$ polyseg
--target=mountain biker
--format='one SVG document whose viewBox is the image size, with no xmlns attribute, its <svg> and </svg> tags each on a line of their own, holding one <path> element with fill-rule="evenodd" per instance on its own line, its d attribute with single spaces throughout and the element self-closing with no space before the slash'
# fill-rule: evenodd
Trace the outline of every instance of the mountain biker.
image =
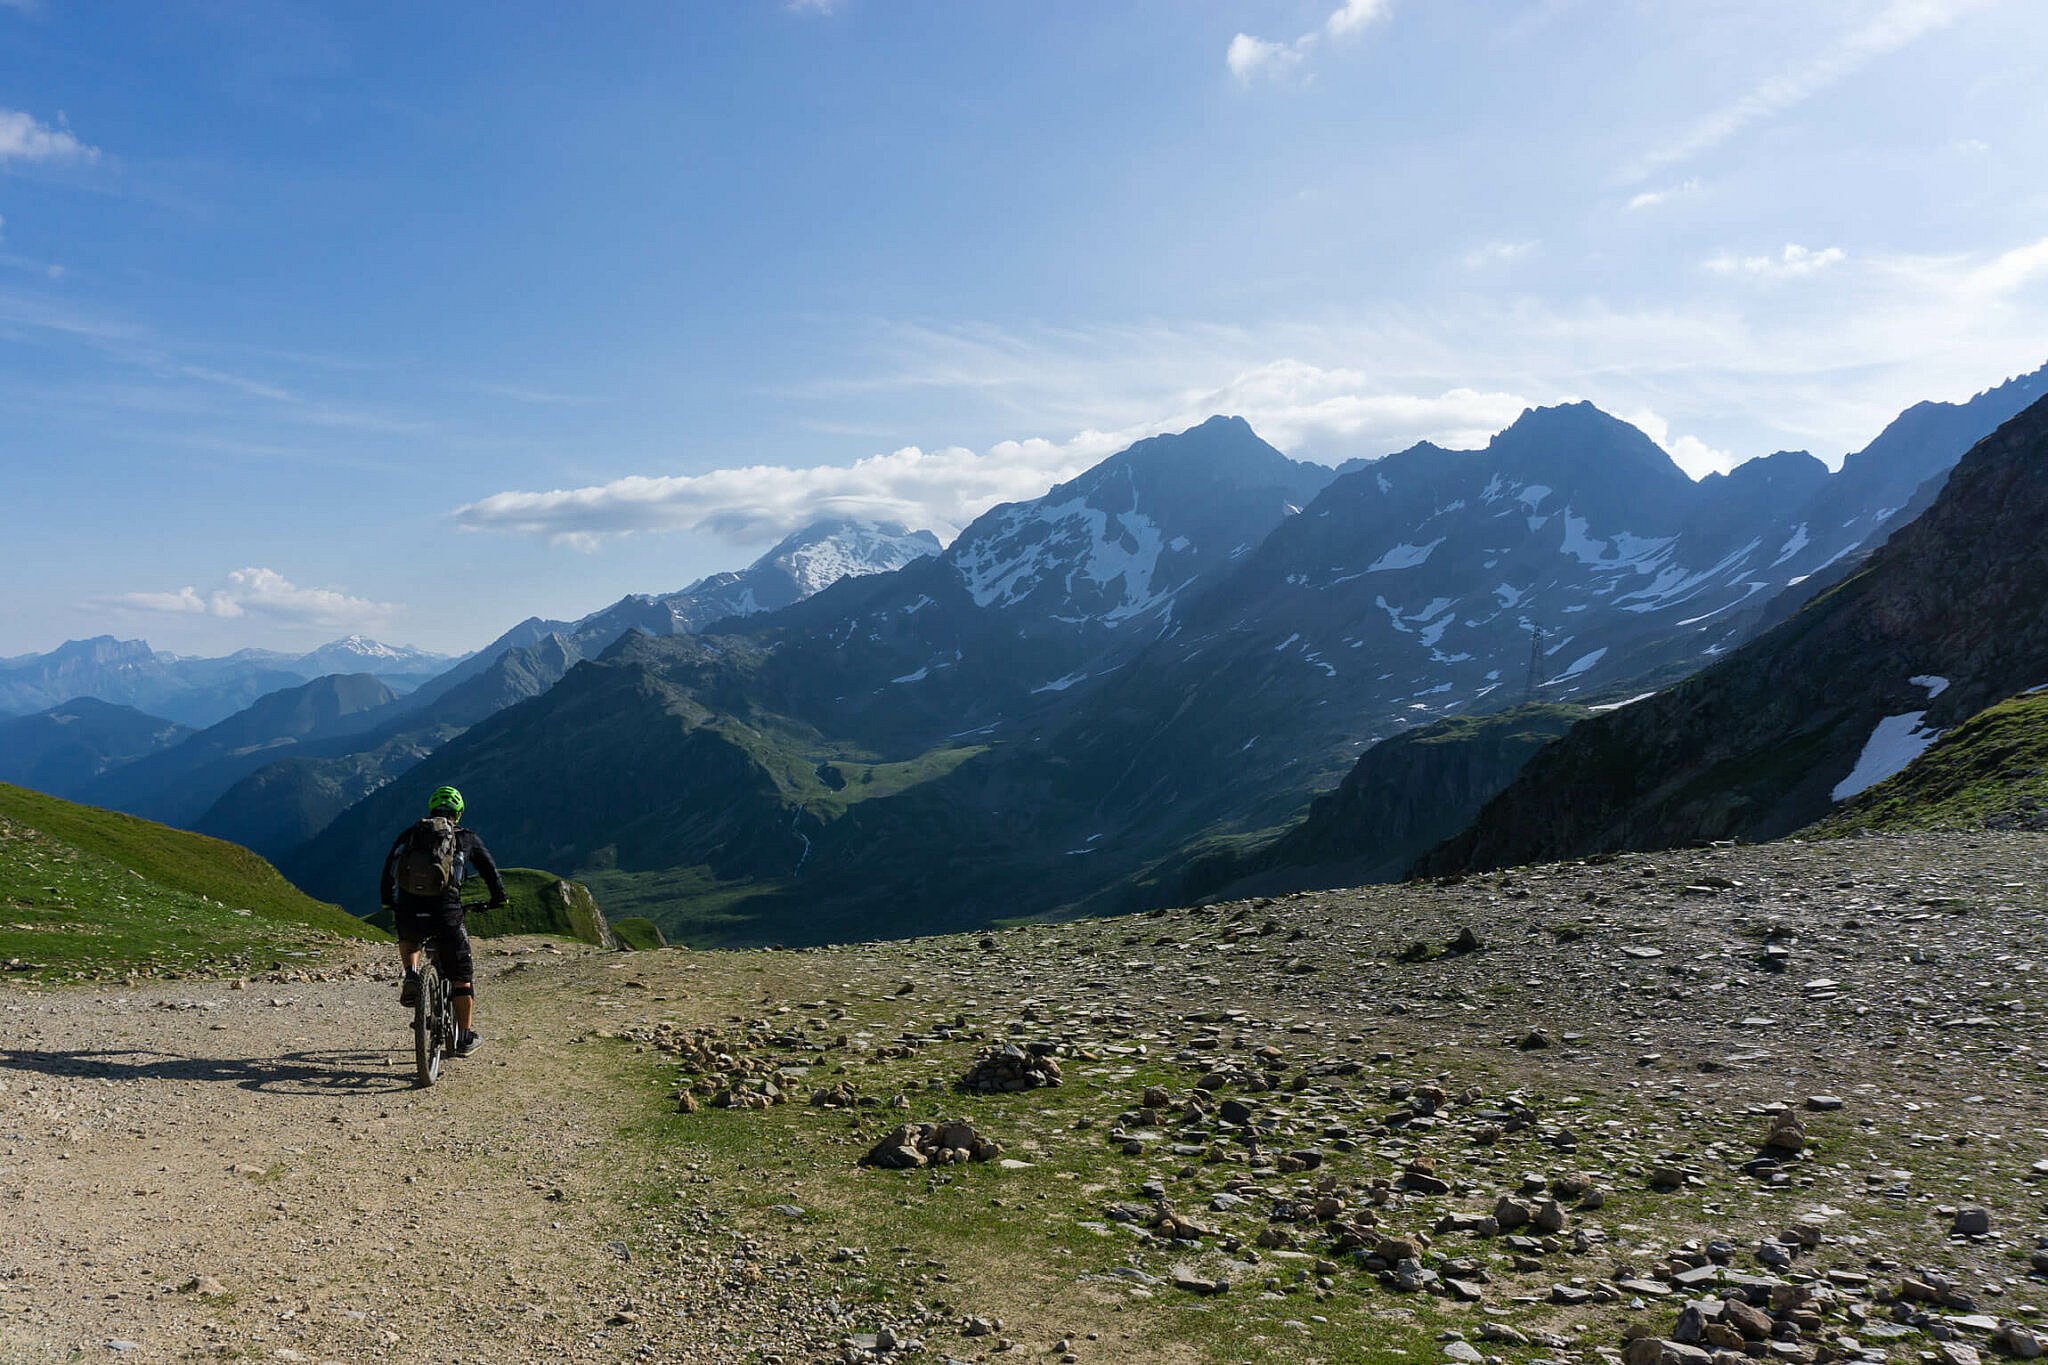
<svg viewBox="0 0 2048 1365">
<path fill-rule="evenodd" d="M 420 987 L 419 963 L 422 941 L 431 937 L 436 944 L 441 972 L 448 978 L 458 1033 L 455 1056 L 469 1056 L 481 1046 L 482 1040 L 473 1030 L 473 958 L 464 920 L 461 884 L 471 867 L 483 877 L 491 895 L 485 910 L 507 905 L 506 889 L 492 858 L 478 835 L 458 823 L 465 807 L 461 792 L 450 786 L 440 786 L 429 797 L 427 818 L 407 828 L 394 842 L 385 860 L 380 882 L 380 903 L 392 912 L 404 970 L 400 1004 L 409 1009 L 416 1004 Z"/>
</svg>

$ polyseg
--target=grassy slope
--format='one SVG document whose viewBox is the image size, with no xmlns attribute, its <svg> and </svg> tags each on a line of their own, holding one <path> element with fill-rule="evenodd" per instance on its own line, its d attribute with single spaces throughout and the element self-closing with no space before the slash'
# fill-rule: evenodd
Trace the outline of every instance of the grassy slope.
<svg viewBox="0 0 2048 1365">
<path fill-rule="evenodd" d="M 2048 799 L 2048 694 L 2027 693 L 1989 707 L 1950 732 L 1907 768 L 1863 793 L 1813 830 L 1816 834 L 1833 835 L 1914 829 L 1981 828 L 1996 822 L 2038 820 Z"/>
<path fill-rule="evenodd" d="M 532 868 L 505 868 L 501 870 L 509 904 L 489 912 L 480 908 L 484 895 L 477 877 L 465 882 L 465 900 L 472 903 L 466 920 L 470 933 L 478 938 L 523 934 L 542 934 L 604 946 L 603 918 L 589 888 L 572 881 L 568 906 L 552 889 L 564 879 L 551 872 Z M 369 921 L 387 929 L 392 920 L 381 910 Z"/>
<path fill-rule="evenodd" d="M 378 932 L 338 908 L 304 897 L 265 861 L 239 846 L 0 783 L 0 960 L 19 961 L 46 978 L 75 978 L 134 971 L 165 973 L 240 972 L 269 965 L 277 954 L 310 955 L 342 938 L 378 938 Z"/>
<path fill-rule="evenodd" d="M 613 931 L 624 946 L 632 951 L 649 951 L 667 946 L 660 929 L 651 919 L 635 916 L 612 921 Z"/>
</svg>

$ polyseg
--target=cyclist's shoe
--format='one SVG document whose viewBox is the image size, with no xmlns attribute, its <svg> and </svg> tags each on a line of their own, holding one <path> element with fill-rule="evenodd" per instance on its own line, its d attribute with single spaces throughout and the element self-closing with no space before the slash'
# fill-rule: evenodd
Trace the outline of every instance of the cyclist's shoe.
<svg viewBox="0 0 2048 1365">
<path fill-rule="evenodd" d="M 420 974 L 416 971 L 409 971 L 404 974 L 399 1001 L 403 1008 L 412 1008 L 416 1006 L 419 999 L 421 980 Z"/>
<path fill-rule="evenodd" d="M 479 1034 L 472 1031 L 465 1031 L 460 1034 L 454 1050 L 454 1056 L 465 1057 L 472 1055 L 482 1046 L 484 1041 Z"/>
</svg>

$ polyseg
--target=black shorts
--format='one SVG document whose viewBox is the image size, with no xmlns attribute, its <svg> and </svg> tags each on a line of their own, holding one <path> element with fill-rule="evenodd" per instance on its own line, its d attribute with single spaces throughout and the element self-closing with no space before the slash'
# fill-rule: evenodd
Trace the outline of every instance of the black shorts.
<svg viewBox="0 0 2048 1365">
<path fill-rule="evenodd" d="M 444 975 L 452 984 L 473 981 L 473 957 L 462 908 L 431 905 L 420 907 L 401 904 L 394 908 L 394 928 L 400 940 L 416 942 L 432 941 Z"/>
</svg>

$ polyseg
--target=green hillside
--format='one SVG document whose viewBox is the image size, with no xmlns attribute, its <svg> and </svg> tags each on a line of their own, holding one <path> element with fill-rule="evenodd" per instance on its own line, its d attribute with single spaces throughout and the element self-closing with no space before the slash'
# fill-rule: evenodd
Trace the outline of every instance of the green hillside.
<svg viewBox="0 0 2048 1365">
<path fill-rule="evenodd" d="M 2048 825 L 2048 693 L 2025 693 L 1988 708 L 1952 730 L 1901 772 L 1861 793 L 1811 832 L 1828 836 L 1914 829 L 2041 828 Z"/>
<path fill-rule="evenodd" d="M 666 941 L 658 925 L 646 917 L 634 916 L 612 921 L 612 927 L 622 946 L 632 951 L 649 951 L 666 947 Z"/>
<path fill-rule="evenodd" d="M 603 914 L 589 888 L 538 868 L 501 868 L 509 904 L 494 910 L 483 910 L 480 905 L 470 907 L 465 923 L 474 937 L 538 934 L 562 937 L 602 947 L 641 946 L 624 942 Z M 391 915 L 381 910 L 369 918 L 369 923 L 387 931 L 392 925 Z M 466 899 L 480 900 L 483 892 L 474 878 L 465 884 Z M 646 946 L 663 946 L 657 941 Z"/>
<path fill-rule="evenodd" d="M 282 956 L 311 958 L 343 939 L 380 938 L 376 930 L 342 911 L 301 894 L 264 860 L 236 845 L 0 783 L 0 960 L 14 973 L 53 980 L 138 972 L 163 975 L 230 974 L 265 969 Z"/>
</svg>

